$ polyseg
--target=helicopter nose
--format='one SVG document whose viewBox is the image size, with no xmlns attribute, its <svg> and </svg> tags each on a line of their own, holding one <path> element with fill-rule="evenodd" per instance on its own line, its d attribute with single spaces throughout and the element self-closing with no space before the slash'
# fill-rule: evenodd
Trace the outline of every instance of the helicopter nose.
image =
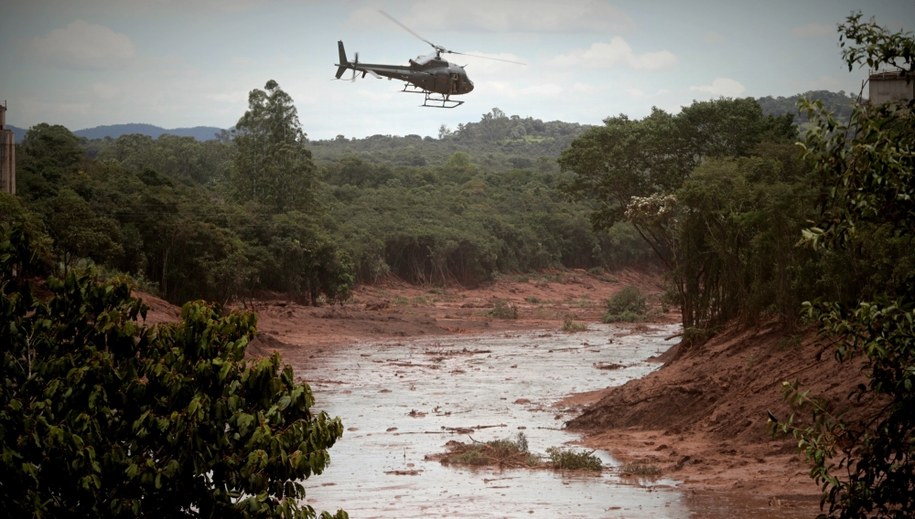
<svg viewBox="0 0 915 519">
<path fill-rule="evenodd" d="M 468 79 L 466 82 L 466 92 L 470 92 L 474 89 L 474 85 L 472 81 Z"/>
</svg>

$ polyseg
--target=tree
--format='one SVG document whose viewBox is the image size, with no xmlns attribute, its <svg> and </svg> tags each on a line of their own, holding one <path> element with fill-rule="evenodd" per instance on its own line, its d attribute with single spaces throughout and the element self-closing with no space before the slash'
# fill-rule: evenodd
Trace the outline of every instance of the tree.
<svg viewBox="0 0 915 519">
<path fill-rule="evenodd" d="M 915 100 L 875 105 L 863 102 L 856 105 L 848 123 L 840 123 L 819 103 L 807 103 L 812 126 L 803 145 L 820 178 L 822 192 L 818 224 L 804 231 L 805 241 L 825 257 L 838 258 L 848 267 L 867 265 L 866 269 L 845 268 L 828 280 L 842 288 L 832 297 L 804 303 L 809 316 L 818 323 L 821 332 L 836 344 L 835 358 L 856 370 L 862 365 L 868 383 L 859 385 L 850 396 L 851 413 L 843 415 L 821 400 L 788 383 L 788 392 L 798 409 L 785 423 L 774 419 L 779 430 L 793 433 L 811 465 L 810 475 L 822 486 L 822 503 L 830 517 L 912 517 L 915 512 L 915 290 L 915 129 Z M 860 12 L 851 14 L 839 28 L 843 57 L 849 68 L 866 65 L 869 69 L 894 68 L 910 81 L 915 70 L 915 39 L 911 33 L 892 33 L 872 20 L 863 22 Z M 809 409 L 812 414 L 809 422 L 796 416 Z"/>
<path fill-rule="evenodd" d="M 629 221 L 671 274 L 685 329 L 707 328 L 720 313 L 709 305 L 720 307 L 724 302 L 706 290 L 719 290 L 722 285 L 710 286 L 707 282 L 715 275 L 707 270 L 711 265 L 702 254 L 708 252 L 709 237 L 701 234 L 714 231 L 700 222 L 703 216 L 718 217 L 722 214 L 696 214 L 702 207 L 688 207 L 678 199 L 678 193 L 691 179 L 697 169 L 706 162 L 753 155 L 762 142 L 782 143 L 795 135 L 790 119 L 766 117 L 754 100 L 747 98 L 697 102 L 674 116 L 655 108 L 647 118 L 635 122 L 624 115 L 606 119 L 603 126 L 591 129 L 577 139 L 562 154 L 559 161 L 563 170 L 575 173 L 565 189 L 575 198 L 595 201 L 592 223 L 599 229 L 610 229 L 618 222 Z M 711 191 L 705 194 L 716 196 L 714 175 L 706 175 Z M 682 214 L 692 216 L 693 231 L 683 232 L 688 219 L 678 217 Z M 716 206 L 706 206 L 713 213 L 720 211 Z M 721 192 L 725 199 L 733 194 Z M 702 186 L 692 185 L 701 192 Z M 692 198 L 697 203 L 702 196 Z"/>
<path fill-rule="evenodd" d="M 270 80 L 265 84 L 265 90 L 254 89 L 249 94 L 249 109 L 238 121 L 234 134 L 236 150 L 231 169 L 231 181 L 235 197 L 241 201 L 252 201 L 279 212 L 295 209 L 304 211 L 313 210 L 316 170 L 291 97 L 280 88 L 276 81 Z"/>
<path fill-rule="evenodd" d="M 77 172 L 84 156 L 80 143 L 80 139 L 63 126 L 42 123 L 28 129 L 19 148 L 17 161 L 20 189 L 23 196 L 31 200 L 52 196 L 56 193 L 60 183 Z"/>
<path fill-rule="evenodd" d="M 69 188 L 61 188 L 57 195 L 45 202 L 44 207 L 46 227 L 67 270 L 75 258 L 90 258 L 102 262 L 119 257 L 123 252 L 118 235 L 119 228 L 116 221 L 96 214 L 90 204 Z"/>
<path fill-rule="evenodd" d="M 147 311 L 124 282 L 101 283 L 72 271 L 65 279 L 47 279 L 44 299 L 34 297 L 29 283 L 14 274 L 31 260 L 21 232 L 6 225 L 0 238 L 0 364 L 0 436 L 2 440 L 0 496 L 8 515 L 18 517 L 316 517 L 315 510 L 299 501 L 306 495 L 301 480 L 322 472 L 329 461 L 328 450 L 344 431 L 340 420 L 312 410 L 314 400 L 308 384 L 296 383 L 290 366 L 281 367 L 278 355 L 258 360 L 245 360 L 245 349 L 256 331 L 253 314 L 222 313 L 220 308 L 196 302 L 185 305 L 179 323 L 146 327 L 137 320 Z M 338 511 L 334 517 L 346 518 L 345 512 Z"/>
</svg>

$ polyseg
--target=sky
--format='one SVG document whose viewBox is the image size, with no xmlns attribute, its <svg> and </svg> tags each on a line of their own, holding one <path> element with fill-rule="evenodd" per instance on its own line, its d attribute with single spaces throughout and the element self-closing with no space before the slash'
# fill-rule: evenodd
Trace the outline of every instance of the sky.
<svg viewBox="0 0 915 519">
<path fill-rule="evenodd" d="M 836 28 L 853 10 L 894 31 L 915 32 L 915 0 L 561 0 L 402 0 L 34 0 L 7 3 L 0 13 L 0 102 L 7 102 L 7 124 L 27 128 L 39 123 L 60 124 L 73 131 L 107 124 L 146 123 L 170 129 L 197 126 L 232 127 L 248 108 L 248 93 L 274 79 L 294 101 L 301 124 L 309 139 L 361 138 L 377 134 L 437 136 L 442 126 L 454 131 L 460 123 L 476 122 L 495 107 L 510 116 L 593 124 L 620 113 L 639 120 L 656 107 L 674 113 L 698 100 L 742 97 L 789 96 L 813 90 L 860 92 L 867 70 L 850 70 L 842 61 Z M 403 82 L 368 77 L 350 81 L 334 80 L 338 40 L 344 41 L 350 60 L 357 51 L 361 62 L 407 65 L 409 59 L 430 53 L 431 47 L 380 14 L 382 10 L 424 38 L 453 51 L 524 62 L 520 65 L 474 57 L 449 55 L 447 59 L 463 66 L 475 84 L 474 91 L 459 98 L 466 103 L 454 109 L 423 108 L 420 95 L 401 92 Z"/>
</svg>

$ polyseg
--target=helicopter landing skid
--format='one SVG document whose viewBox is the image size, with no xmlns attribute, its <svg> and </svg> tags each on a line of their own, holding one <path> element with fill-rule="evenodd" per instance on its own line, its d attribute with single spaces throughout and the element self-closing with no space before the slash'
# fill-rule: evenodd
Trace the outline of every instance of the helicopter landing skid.
<svg viewBox="0 0 915 519">
<path fill-rule="evenodd" d="M 450 99 L 450 95 L 434 93 L 427 90 L 419 89 L 409 84 L 404 87 L 403 92 L 412 93 L 419 93 L 424 94 L 424 102 L 421 106 L 425 107 L 444 108 L 455 108 L 463 104 L 464 101 Z"/>
</svg>

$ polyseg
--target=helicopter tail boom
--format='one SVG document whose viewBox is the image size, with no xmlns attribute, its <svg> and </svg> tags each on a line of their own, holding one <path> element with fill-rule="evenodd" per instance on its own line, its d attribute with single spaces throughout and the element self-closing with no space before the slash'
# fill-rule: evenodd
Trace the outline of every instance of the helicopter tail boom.
<svg viewBox="0 0 915 519">
<path fill-rule="evenodd" d="M 343 42 L 338 40 L 339 64 L 336 73 L 336 78 L 340 79 L 345 71 L 349 68 L 350 63 L 346 56 Z"/>
</svg>

